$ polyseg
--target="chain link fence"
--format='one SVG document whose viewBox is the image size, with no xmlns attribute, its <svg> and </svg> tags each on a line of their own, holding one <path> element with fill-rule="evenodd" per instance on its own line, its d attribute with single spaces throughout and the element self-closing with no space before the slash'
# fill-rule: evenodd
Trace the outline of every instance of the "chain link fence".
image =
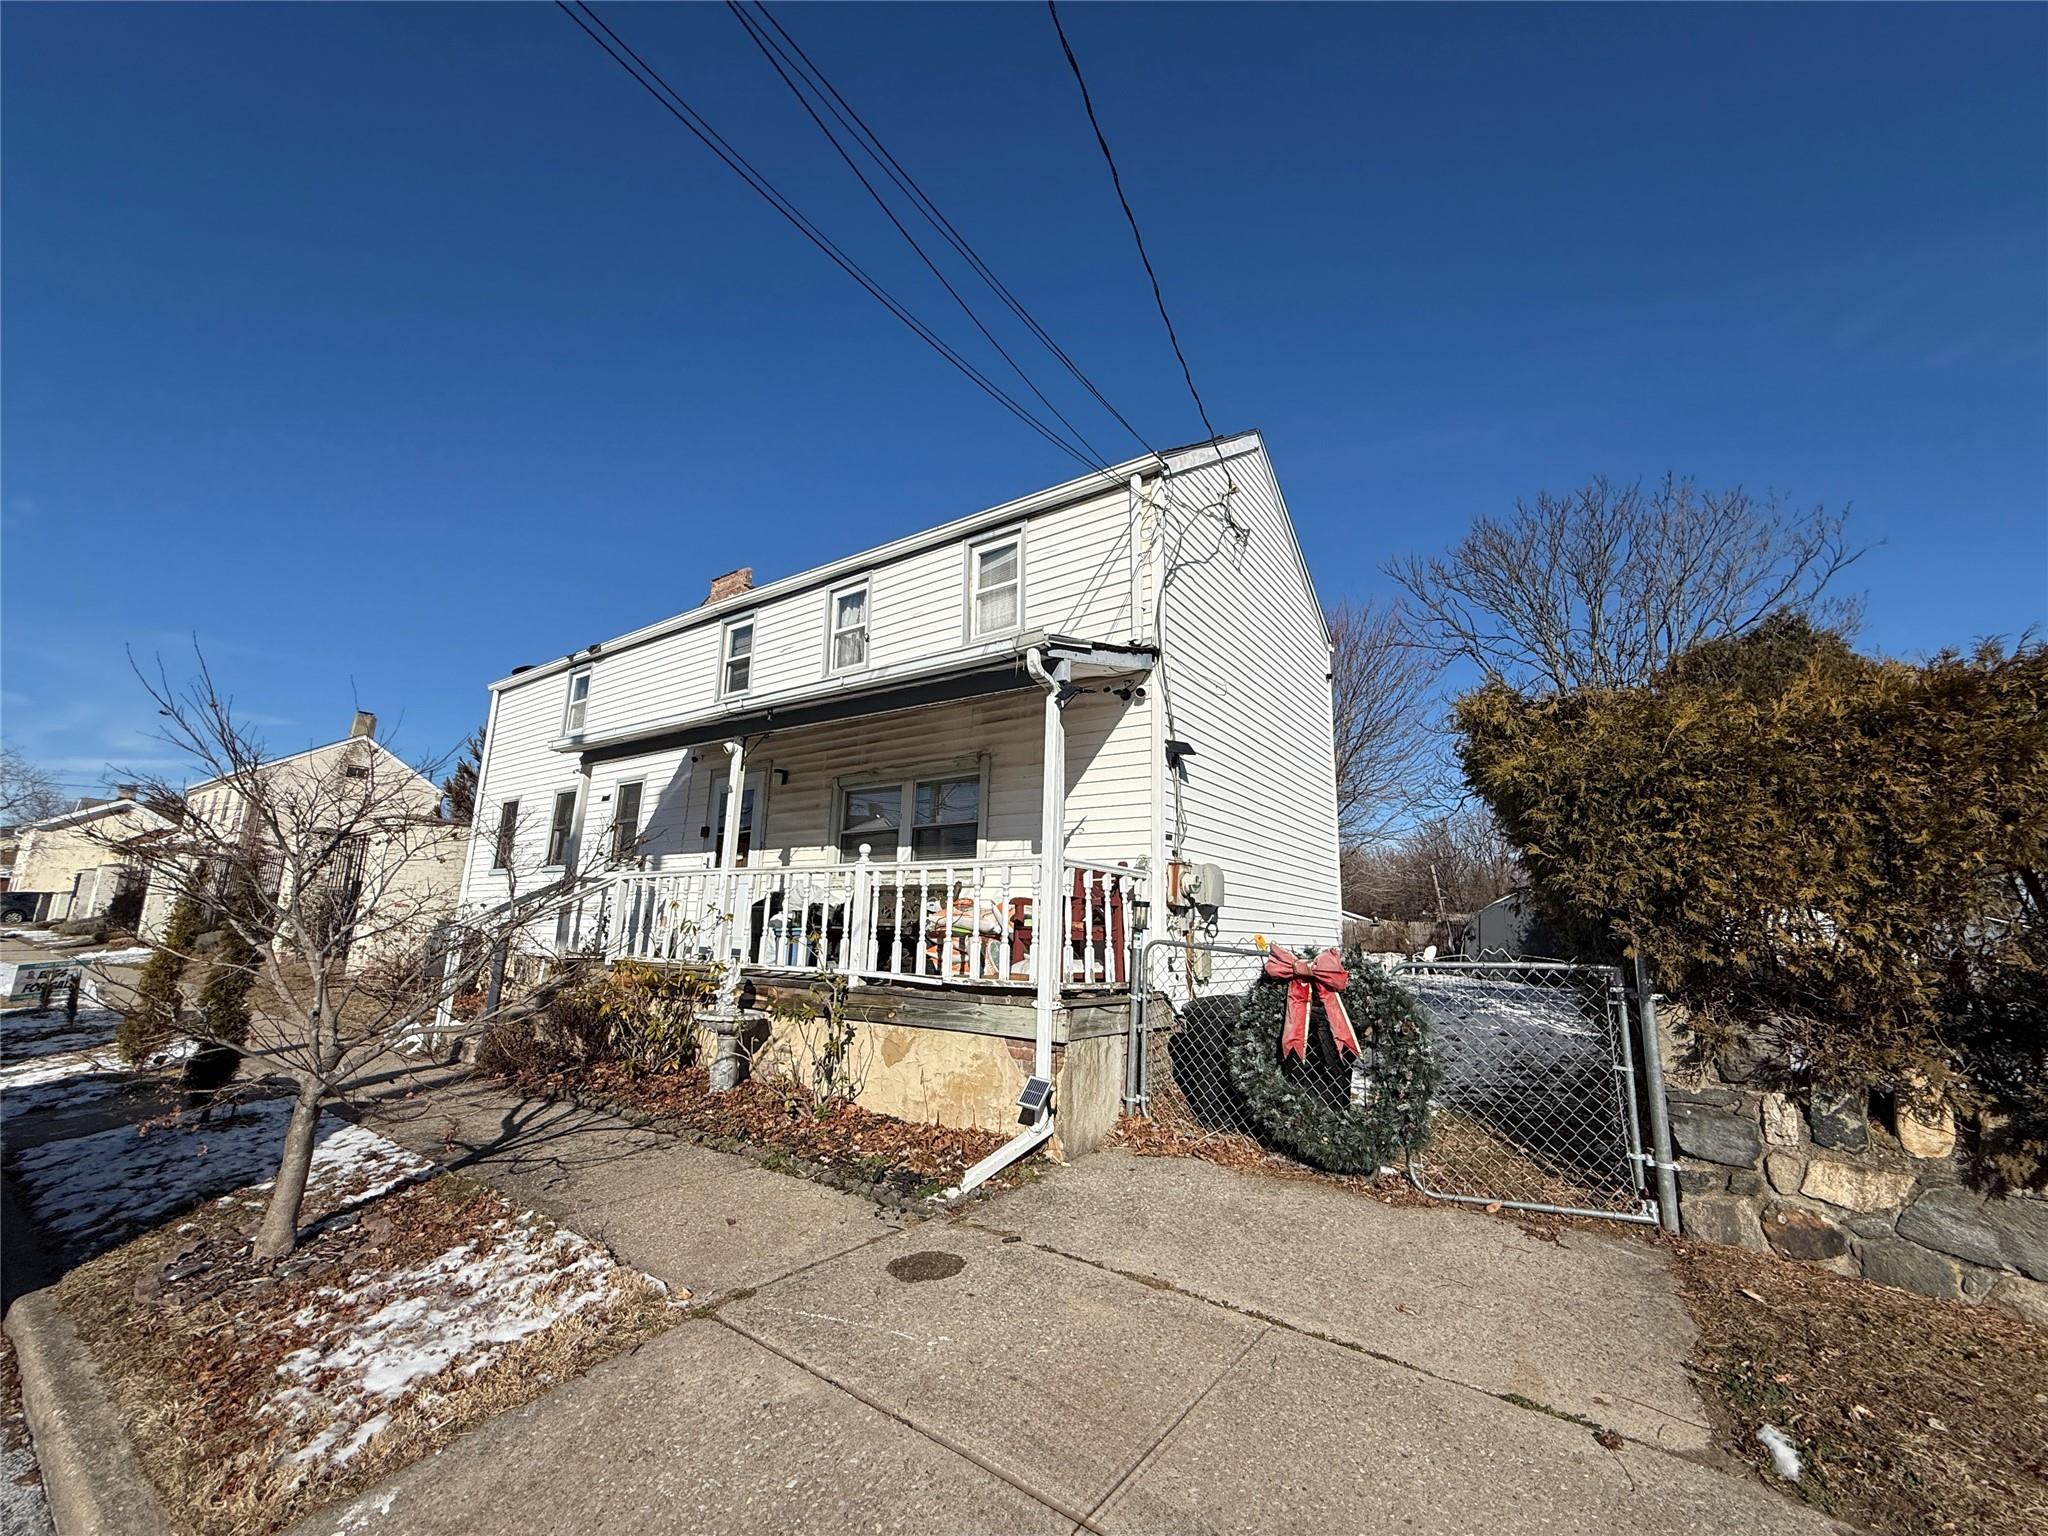
<svg viewBox="0 0 2048 1536">
<path fill-rule="evenodd" d="M 1408 1172 L 1418 1188 L 1436 1197 L 1465 1202 L 1605 1215 L 1633 1221 L 1656 1221 L 1656 1205 L 1645 1197 L 1643 1144 L 1637 1107 L 1628 1003 L 1619 972 L 1607 967 L 1524 961 L 1407 962 L 1393 967 L 1393 977 L 1413 994 L 1429 1017 L 1440 1078 L 1428 1141 L 1408 1157 Z"/>
<path fill-rule="evenodd" d="M 1612 968 L 1531 962 L 1399 962 L 1391 973 L 1426 1015 L 1439 1081 L 1431 1098 L 1427 1135 L 1408 1157 L 1406 1172 L 1418 1190 L 1446 1200 L 1655 1222 L 1657 1205 L 1647 1197 L 1627 998 Z M 1263 1141 L 1232 1070 L 1231 1053 L 1239 1007 L 1264 970 L 1264 951 L 1174 940 L 1146 944 L 1137 972 L 1145 985 L 1133 1011 L 1131 1100 L 1134 1109 L 1179 1135 Z M 1282 1069 L 1304 1102 L 1336 1108 L 1364 1105 L 1375 1090 L 1377 1055 L 1369 1036 L 1362 1057 L 1344 1062 L 1319 1024 L 1310 1030 L 1307 1057 Z"/>
</svg>

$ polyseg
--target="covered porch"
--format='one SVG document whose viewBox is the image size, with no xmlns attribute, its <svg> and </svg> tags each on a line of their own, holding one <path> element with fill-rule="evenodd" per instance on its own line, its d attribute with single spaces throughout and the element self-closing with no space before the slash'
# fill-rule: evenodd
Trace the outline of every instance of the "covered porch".
<svg viewBox="0 0 2048 1536">
<path fill-rule="evenodd" d="M 749 980 L 832 973 L 855 985 L 1093 994 L 1128 987 L 1131 942 L 1149 901 L 1151 718 L 1144 687 L 1153 657 L 1145 650 L 1048 639 L 918 679 L 844 680 L 827 698 L 754 710 L 735 708 L 693 726 L 582 746 L 586 835 L 608 839 L 614 866 L 566 914 L 557 942 L 614 960 L 722 965 L 733 989 Z"/>
</svg>

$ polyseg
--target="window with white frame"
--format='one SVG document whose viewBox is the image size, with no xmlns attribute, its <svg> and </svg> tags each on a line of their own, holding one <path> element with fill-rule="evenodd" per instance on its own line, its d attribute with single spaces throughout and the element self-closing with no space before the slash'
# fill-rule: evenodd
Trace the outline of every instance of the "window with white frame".
<svg viewBox="0 0 2048 1536">
<path fill-rule="evenodd" d="M 610 857 L 615 861 L 625 860 L 633 855 L 639 841 L 639 821 L 643 789 L 642 781 L 620 784 L 614 791 L 613 814 L 610 829 Z"/>
<path fill-rule="evenodd" d="M 503 801 L 494 844 L 492 864 L 492 869 L 509 869 L 512 862 L 518 823 L 519 803 L 517 799 Z"/>
<path fill-rule="evenodd" d="M 591 669 L 585 668 L 572 673 L 569 679 L 562 734 L 573 737 L 582 733 L 585 726 L 588 698 L 591 680 Z"/>
<path fill-rule="evenodd" d="M 864 583 L 839 589 L 831 597 L 829 666 L 831 671 L 836 672 L 858 669 L 867 665 L 869 629 L 869 584 Z"/>
<path fill-rule="evenodd" d="M 970 622 L 972 639 L 1016 630 L 1021 621 L 1022 536 L 1013 534 L 974 545 L 970 551 Z"/>
<path fill-rule="evenodd" d="M 929 775 L 847 786 L 842 792 L 838 836 L 841 859 L 853 862 L 864 844 L 875 862 L 936 861 L 969 862 L 978 856 L 982 835 L 982 780 L 979 772 Z"/>
<path fill-rule="evenodd" d="M 754 621 L 748 618 L 729 623 L 724 629 L 721 684 L 721 694 L 728 695 L 745 693 L 750 687 L 754 634 Z"/>
<path fill-rule="evenodd" d="M 572 836 L 577 795 L 575 790 L 563 790 L 555 795 L 545 862 L 546 867 L 560 867 L 567 863 Z"/>
</svg>

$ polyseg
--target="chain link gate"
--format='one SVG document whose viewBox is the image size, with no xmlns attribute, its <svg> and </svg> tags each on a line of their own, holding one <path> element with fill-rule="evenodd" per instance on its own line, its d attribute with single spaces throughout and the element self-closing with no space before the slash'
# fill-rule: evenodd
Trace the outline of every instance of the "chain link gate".
<svg viewBox="0 0 2048 1536">
<path fill-rule="evenodd" d="M 1405 1173 L 1420 1192 L 1446 1201 L 1657 1223 L 1660 1208 L 1650 1189 L 1629 994 L 1615 968 L 1549 962 L 1444 960 L 1398 962 L 1390 970 L 1427 1016 L 1441 1081 L 1432 1098 L 1429 1139 L 1408 1157 Z M 1128 1096 L 1132 1110 L 1182 1134 L 1258 1138 L 1229 1066 L 1230 1040 L 1240 1002 L 1262 973 L 1266 952 L 1251 947 L 1193 944 L 1178 937 L 1143 944 L 1134 976 Z M 1337 1057 L 1325 1030 L 1315 1028 L 1306 1060 L 1290 1069 L 1299 1091 L 1333 1105 L 1362 1104 L 1374 1081 L 1374 1049 L 1348 1064 Z M 1662 1084 L 1654 1070 L 1644 1075 L 1660 1123 Z M 1654 1069 L 1654 1042 L 1645 1037 L 1647 1059 Z"/>
</svg>

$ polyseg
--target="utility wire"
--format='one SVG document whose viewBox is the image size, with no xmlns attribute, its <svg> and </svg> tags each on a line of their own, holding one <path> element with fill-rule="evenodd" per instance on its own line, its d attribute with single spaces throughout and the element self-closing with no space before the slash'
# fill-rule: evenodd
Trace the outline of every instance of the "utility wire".
<svg viewBox="0 0 2048 1536">
<path fill-rule="evenodd" d="M 878 207 L 977 330 L 1038 400 L 1091 456 L 1092 465 L 1107 474 L 1110 468 L 1103 456 L 1039 388 L 1011 353 L 1003 346 L 901 220 L 813 106 L 804 89 L 790 74 L 772 41 L 735 0 L 726 0 L 728 9 L 800 105 Z"/>
<path fill-rule="evenodd" d="M 1011 311 L 1105 410 L 1146 450 L 1159 458 L 1158 450 L 1109 400 L 991 268 L 942 211 L 767 6 L 764 0 L 754 0 L 754 10 L 773 28 L 790 52 L 782 54 L 819 92 L 833 114 L 869 155 L 910 199 L 929 224 L 942 235 Z"/>
<path fill-rule="evenodd" d="M 718 133 L 667 81 L 604 22 L 585 0 L 556 0 L 558 7 L 652 97 L 812 243 L 952 365 L 1034 431 L 1091 470 L 1101 468 L 978 371 L 865 272 Z"/>
<path fill-rule="evenodd" d="M 1165 304 L 1160 283 L 1146 248 L 1140 227 L 1124 190 L 1116 163 L 1099 121 L 1086 80 L 1059 18 L 1056 0 L 1047 0 L 1048 10 L 1068 65 L 1079 87 L 1088 120 L 1111 175 L 1116 194 L 1134 238 L 1139 256 L 1149 279 L 1157 308 L 1180 366 L 1189 392 L 1220 461 L 1219 436 L 1210 419 L 1192 376 L 1192 372 Z"/>
</svg>

